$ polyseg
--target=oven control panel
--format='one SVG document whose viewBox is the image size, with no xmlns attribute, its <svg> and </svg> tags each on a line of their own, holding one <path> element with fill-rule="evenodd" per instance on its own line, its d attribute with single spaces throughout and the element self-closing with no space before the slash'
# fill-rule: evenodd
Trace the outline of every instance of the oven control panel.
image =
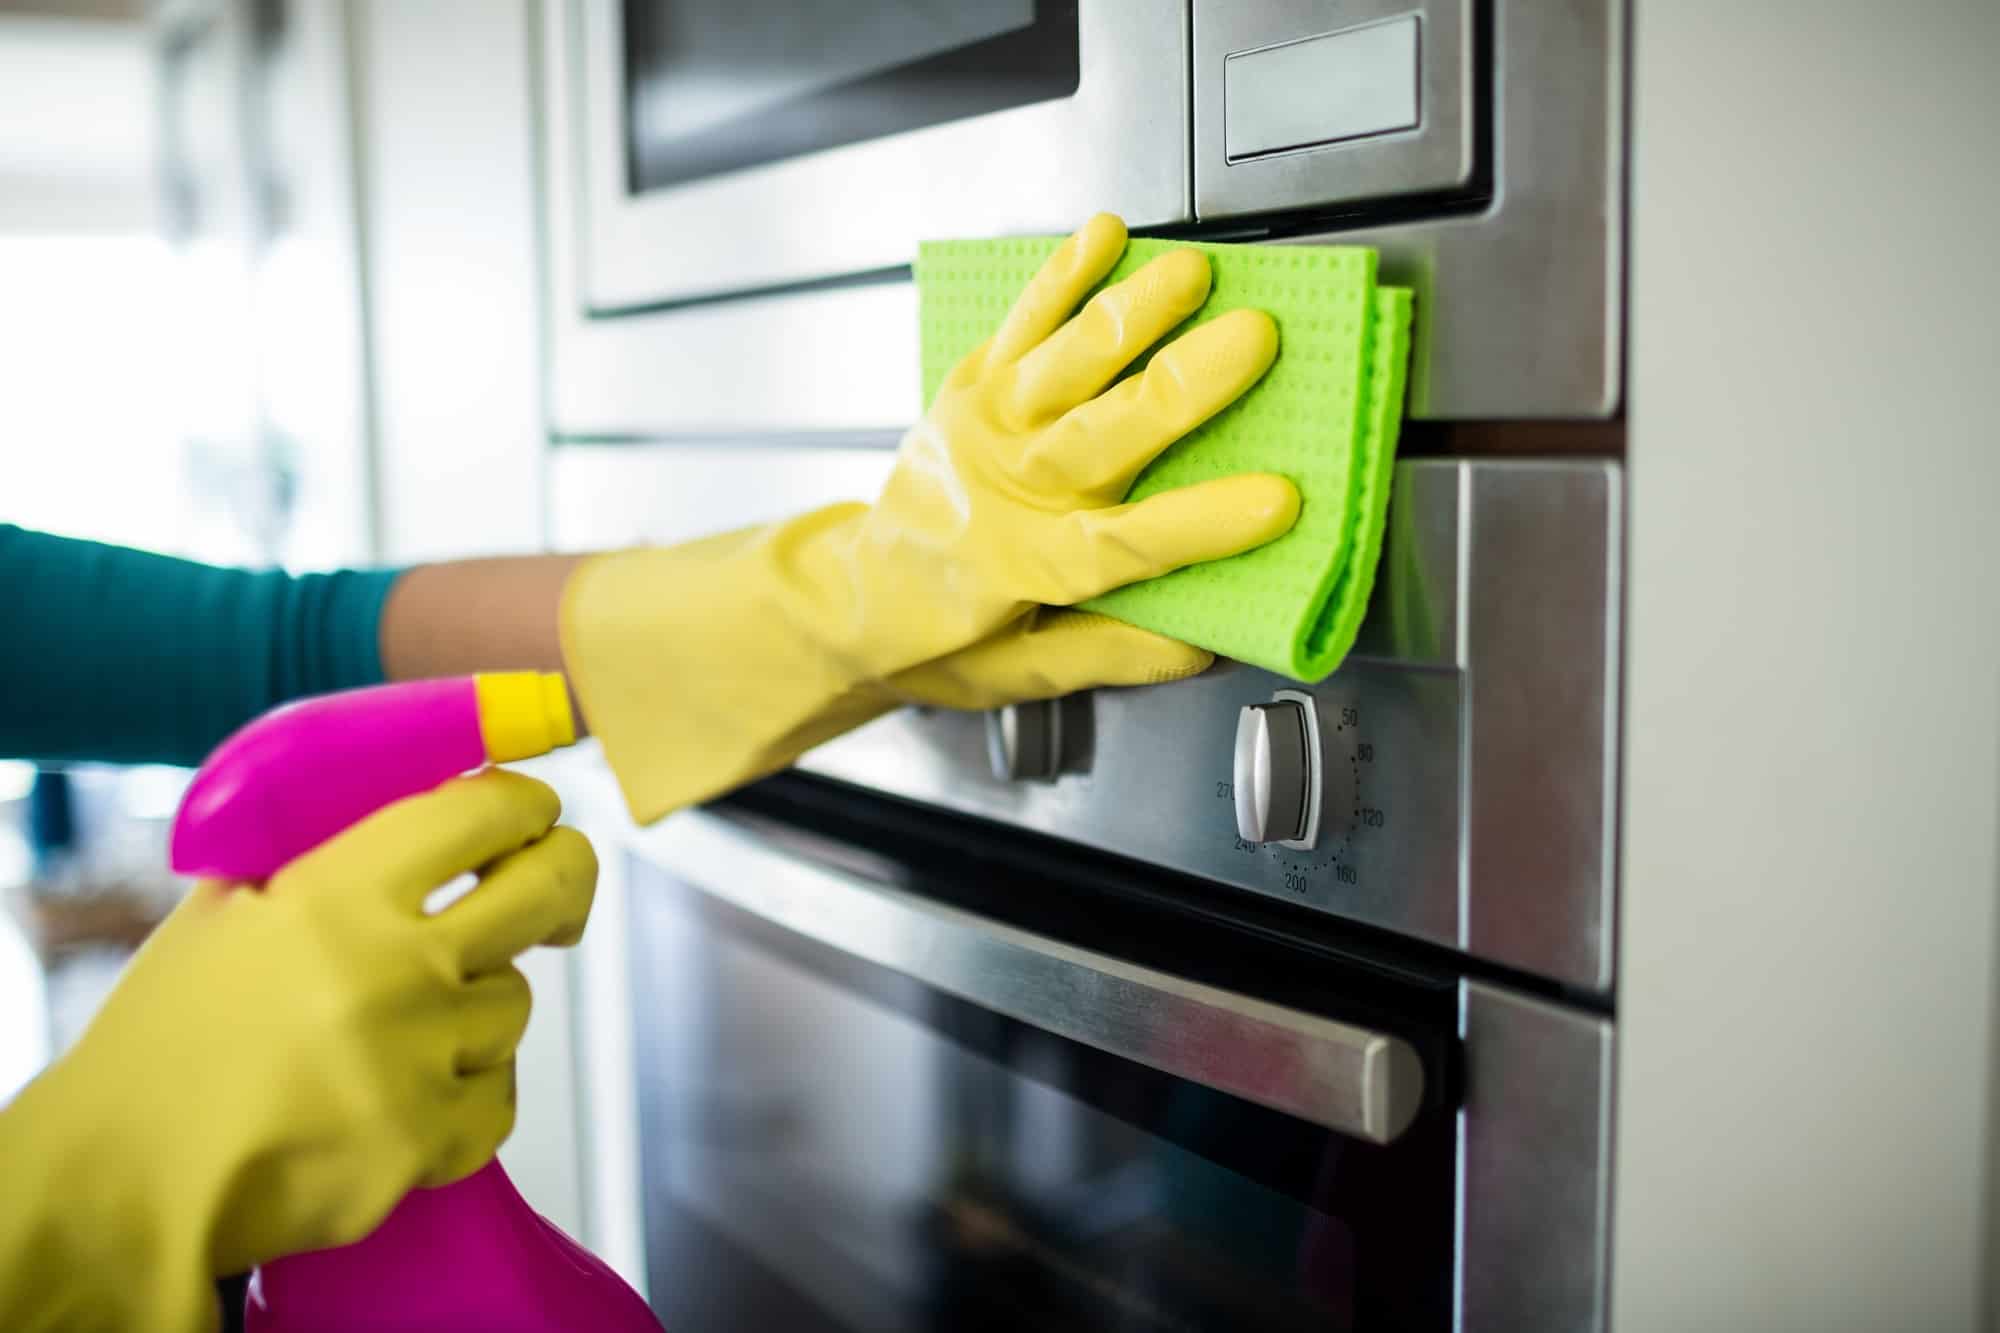
<svg viewBox="0 0 2000 1333">
<path fill-rule="evenodd" d="M 1327 680 L 1307 685 L 1228 661 L 1191 680 L 1138 689 L 1113 689 L 978 714 L 914 708 L 815 750 L 800 766 L 827 777 L 1034 830 L 1451 947 L 1587 989 L 1610 988 L 1620 472 L 1616 464 L 1437 461 L 1399 465 L 1387 539 L 1368 618 L 1350 658 Z"/>
<path fill-rule="evenodd" d="M 1213 769 L 1216 805 L 1227 795 L 1233 827 L 1218 817 L 1209 837 L 1233 857 L 1233 868 L 1257 878 L 1265 891 L 1336 912 L 1385 922 L 1401 913 L 1405 930 L 1443 942 L 1456 925 L 1442 909 L 1441 892 L 1456 874 L 1449 852 L 1458 842 L 1458 808 L 1451 743 L 1460 704 L 1452 689 L 1401 690 L 1394 672 L 1357 663 L 1318 689 L 1279 688 L 1268 702 L 1240 705 L 1226 777 L 1219 761 Z M 1428 891 L 1407 891 L 1419 883 L 1440 891 L 1437 902 Z M 1408 897 L 1401 906 L 1391 899 L 1400 885 Z M 1386 747 L 1373 737 L 1394 736 Z"/>
</svg>

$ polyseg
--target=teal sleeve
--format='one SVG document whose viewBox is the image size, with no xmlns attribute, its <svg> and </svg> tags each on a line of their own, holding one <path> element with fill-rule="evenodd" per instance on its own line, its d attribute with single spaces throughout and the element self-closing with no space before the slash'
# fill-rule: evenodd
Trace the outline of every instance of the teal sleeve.
<svg viewBox="0 0 2000 1333">
<path fill-rule="evenodd" d="M 378 621 L 397 571 L 354 571 L 309 575 L 218 568 L 180 559 L 0 526 L 0 757 L 196 765 L 225 735 L 264 710 L 293 697 L 381 682 Z"/>
</svg>

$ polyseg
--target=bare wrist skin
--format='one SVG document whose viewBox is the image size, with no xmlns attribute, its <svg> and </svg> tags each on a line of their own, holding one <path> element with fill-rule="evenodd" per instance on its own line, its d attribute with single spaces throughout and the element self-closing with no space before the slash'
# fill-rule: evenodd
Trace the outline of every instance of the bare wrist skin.
<svg viewBox="0 0 2000 1333">
<path fill-rule="evenodd" d="M 379 644 L 384 674 L 393 681 L 503 670 L 564 670 L 557 617 L 566 580 L 584 557 L 547 555 L 474 559 L 413 567 L 395 582 L 380 621 Z"/>
</svg>

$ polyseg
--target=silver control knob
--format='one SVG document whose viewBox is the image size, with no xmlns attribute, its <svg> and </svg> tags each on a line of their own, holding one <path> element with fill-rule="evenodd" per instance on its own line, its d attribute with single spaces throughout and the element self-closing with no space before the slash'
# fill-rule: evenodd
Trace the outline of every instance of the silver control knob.
<svg viewBox="0 0 2000 1333">
<path fill-rule="evenodd" d="M 1309 848 L 1316 842 L 1320 785 L 1318 724 L 1309 696 L 1288 691 L 1266 704 L 1247 706 L 1240 713 L 1234 752 L 1234 801 L 1238 833 L 1245 841 Z"/>
<path fill-rule="evenodd" d="M 989 762 L 994 778 L 1004 781 L 1053 781 L 1062 771 L 1063 736 L 1061 700 L 1012 704 L 986 714 L 986 733 Z"/>
</svg>

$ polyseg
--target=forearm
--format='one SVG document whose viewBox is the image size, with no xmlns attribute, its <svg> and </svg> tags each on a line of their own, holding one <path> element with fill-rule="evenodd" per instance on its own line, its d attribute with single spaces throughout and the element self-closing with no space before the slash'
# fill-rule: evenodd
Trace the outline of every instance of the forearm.
<svg viewBox="0 0 2000 1333">
<path fill-rule="evenodd" d="M 463 560 L 416 567 L 403 574 L 390 592 L 380 622 L 380 656 L 385 675 L 392 681 L 498 670 L 562 670 L 564 665 L 558 631 L 558 612 L 565 582 L 582 557 L 550 555 Z"/>
<path fill-rule="evenodd" d="M 224 569 L 145 552 L 0 526 L 0 621 L 8 640 L 0 655 L 0 757 L 194 764 L 237 725 L 288 698 L 375 683 L 382 679 L 376 637 L 393 573 L 352 572 L 294 577 L 278 571 Z"/>
<path fill-rule="evenodd" d="M 557 615 L 564 582 L 578 557 L 548 556 L 457 561 L 392 572 L 346 572 L 295 577 L 280 572 L 225 569 L 92 542 L 75 541 L 0 525 L 0 620 L 10 639 L 0 659 L 0 757 L 193 764 L 234 728 L 267 709 L 295 697 L 393 680 L 497 670 L 562 668 Z"/>
</svg>

